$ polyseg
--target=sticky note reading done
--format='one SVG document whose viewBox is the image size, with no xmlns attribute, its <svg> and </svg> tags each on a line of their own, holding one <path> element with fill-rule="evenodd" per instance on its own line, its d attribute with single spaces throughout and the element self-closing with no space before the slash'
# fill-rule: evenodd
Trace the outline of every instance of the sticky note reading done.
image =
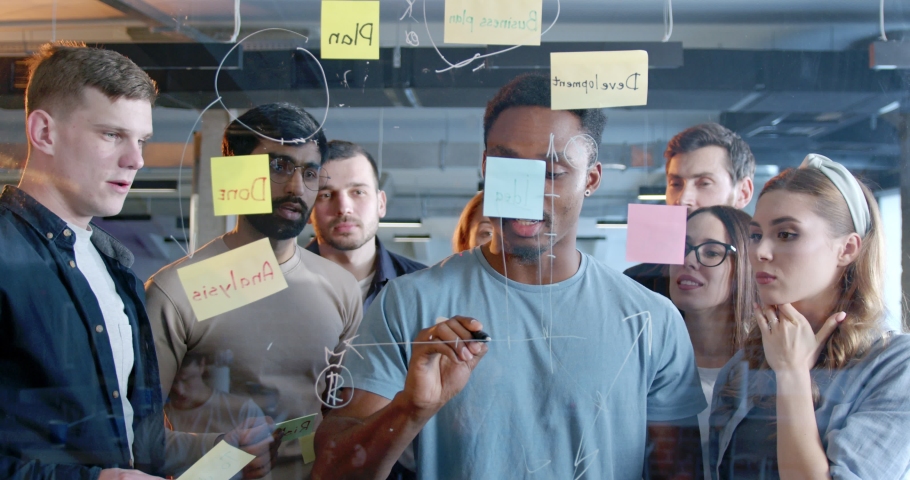
<svg viewBox="0 0 910 480">
<path fill-rule="evenodd" d="M 487 157 L 484 180 L 484 197 L 483 214 L 488 217 L 507 218 L 531 220 L 541 220 L 543 216 L 543 208 L 546 168 L 546 162 L 541 160 L 518 159 L 494 157 Z"/>
<path fill-rule="evenodd" d="M 542 0 L 445 0 L 444 43 L 492 45 L 540 45 Z"/>
<path fill-rule="evenodd" d="M 236 474 L 256 457 L 232 446 L 226 442 L 221 441 L 182 475 L 177 480 L 228 480 Z"/>
<path fill-rule="evenodd" d="M 379 1 L 342 1 L 328 0 L 322 2 L 321 19 L 321 49 L 320 56 L 324 59 L 354 59 L 379 60 Z"/>
<path fill-rule="evenodd" d="M 230 311 L 271 295 L 285 289 L 287 285 L 268 239 L 265 238 L 222 254 L 179 269 L 177 273 L 198 321 L 202 321 L 217 315 Z"/>
<path fill-rule="evenodd" d="M 281 434 L 281 441 L 284 442 L 300 438 L 313 432 L 315 426 L 316 414 L 306 416 L 286 421 L 280 423 L 275 426 L 276 431 Z"/>
<path fill-rule="evenodd" d="M 214 212 L 215 216 L 272 213 L 271 186 L 268 155 L 247 155 L 249 156 L 215 157 L 211 158 L 211 170 Z"/>
<path fill-rule="evenodd" d="M 631 204 L 628 207 L 628 224 L 626 246 L 626 260 L 632 262 L 663 264 L 684 264 L 687 208 L 682 206 Z"/>
<path fill-rule="evenodd" d="M 609 52 L 579 52 L 551 53 L 551 109 L 556 110 L 598 108 L 646 105 L 648 88 L 648 53 L 644 51 L 613 51 Z"/>
</svg>

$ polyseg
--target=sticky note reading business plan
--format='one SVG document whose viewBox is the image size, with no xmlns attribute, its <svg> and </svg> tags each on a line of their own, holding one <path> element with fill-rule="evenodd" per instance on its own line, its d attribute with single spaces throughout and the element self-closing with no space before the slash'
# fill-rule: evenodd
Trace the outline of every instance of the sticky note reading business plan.
<svg viewBox="0 0 910 480">
<path fill-rule="evenodd" d="M 628 208 L 628 221 L 626 255 L 626 260 L 632 262 L 663 264 L 684 264 L 687 207 L 681 206 L 630 204 Z"/>
<path fill-rule="evenodd" d="M 280 423 L 275 426 L 275 430 L 281 434 L 281 441 L 284 442 L 300 438 L 313 432 L 315 427 L 316 414 L 306 416 L 286 421 Z"/>
<path fill-rule="evenodd" d="M 494 157 L 487 157 L 484 180 L 484 197 L 483 214 L 489 217 L 508 218 L 532 220 L 541 220 L 543 216 L 543 208 L 546 168 L 546 162 L 539 160 L 517 159 Z"/>
<path fill-rule="evenodd" d="M 327 0 L 322 2 L 321 21 L 321 47 L 320 56 L 324 59 L 354 59 L 379 60 L 379 38 L 380 12 L 379 1 L 349 1 Z"/>
<path fill-rule="evenodd" d="M 249 156 L 215 157 L 211 158 L 211 170 L 214 212 L 215 216 L 228 215 L 238 215 L 272 213 L 271 186 L 268 155 L 247 155 Z"/>
<path fill-rule="evenodd" d="M 444 43 L 450 43 L 492 45 L 540 45 L 542 0 L 445 0 Z"/>
<path fill-rule="evenodd" d="M 557 110 L 599 108 L 646 105 L 648 88 L 648 55 L 646 51 L 613 51 L 609 52 L 575 52 L 551 53 L 551 109 Z"/>
<path fill-rule="evenodd" d="M 236 474 L 256 457 L 230 445 L 226 442 L 221 441 L 182 475 L 177 480 L 228 480 Z"/>
<path fill-rule="evenodd" d="M 217 315 L 230 311 L 271 295 L 285 289 L 287 285 L 268 239 L 265 238 L 222 254 L 179 269 L 177 273 L 198 321 L 202 321 Z"/>
</svg>

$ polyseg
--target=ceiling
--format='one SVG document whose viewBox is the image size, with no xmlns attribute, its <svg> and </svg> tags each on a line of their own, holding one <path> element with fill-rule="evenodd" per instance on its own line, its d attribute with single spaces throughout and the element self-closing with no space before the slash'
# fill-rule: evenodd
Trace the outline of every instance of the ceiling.
<svg viewBox="0 0 910 480">
<path fill-rule="evenodd" d="M 604 186 L 586 206 L 583 215 L 596 218 L 622 218 L 626 204 L 634 200 L 640 186 L 662 183 L 662 151 L 673 134 L 696 123 L 716 120 L 739 132 L 751 145 L 766 177 L 780 168 L 795 165 L 811 150 L 830 155 L 884 189 L 895 185 L 900 159 L 899 143 L 888 112 L 910 108 L 906 71 L 873 71 L 868 68 L 868 44 L 880 36 L 878 0 L 673 0 L 673 28 L 668 43 L 660 43 L 666 32 L 664 0 L 543 0 L 545 25 L 560 15 L 540 47 L 525 47 L 491 58 L 489 62 L 441 74 L 434 70 L 445 65 L 431 45 L 432 39 L 451 62 L 489 51 L 484 47 L 442 45 L 442 0 L 381 0 L 380 61 L 323 61 L 329 90 L 326 130 L 328 136 L 362 143 L 382 160 L 385 186 L 391 197 L 390 218 L 454 217 L 478 186 L 482 108 L 498 87 L 520 71 L 547 69 L 548 50 L 619 49 L 633 41 L 653 52 L 679 52 L 680 64 L 652 69 L 648 107 L 608 109 L 609 123 L 600 147 L 601 161 L 618 167 L 608 170 Z M 182 159 L 191 165 L 191 154 L 183 150 L 201 108 L 215 99 L 216 66 L 228 49 L 236 27 L 235 7 L 239 4 L 239 40 L 253 34 L 234 53 L 243 67 L 220 71 L 216 82 L 227 107 L 239 111 L 262 102 L 282 100 L 303 104 L 321 118 L 326 108 L 325 86 L 312 59 L 294 49 L 300 45 L 318 54 L 320 2 L 310 0 L 31 0 L 0 2 L 0 73 L 11 80 L 0 84 L 0 170 L 0 180 L 13 181 L 24 156 L 21 74 L 15 62 L 46 40 L 67 39 L 97 43 L 142 57 L 164 93 L 155 114 L 155 134 L 142 178 L 188 182 L 192 171 L 176 169 Z M 884 22 L 889 39 L 901 39 L 910 26 L 910 0 L 884 0 Z M 175 196 L 132 195 L 126 211 L 179 215 Z M 421 45 L 413 47 L 403 41 L 407 31 L 415 31 Z M 278 31 L 256 32 L 275 27 L 293 30 L 309 39 Z"/>
</svg>

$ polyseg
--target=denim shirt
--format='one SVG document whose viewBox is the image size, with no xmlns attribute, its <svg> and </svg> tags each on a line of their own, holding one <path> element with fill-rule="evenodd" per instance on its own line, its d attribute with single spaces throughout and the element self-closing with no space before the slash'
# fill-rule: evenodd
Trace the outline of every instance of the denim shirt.
<svg viewBox="0 0 910 480">
<path fill-rule="evenodd" d="M 427 268 L 425 265 L 388 251 L 381 243 L 378 238 L 374 237 L 376 244 L 376 270 L 369 290 L 367 295 L 364 299 L 363 308 L 365 312 L 369 306 L 389 280 L 396 278 L 403 275 Z M 305 248 L 311 252 L 321 256 L 319 249 L 318 242 L 314 238 Z"/>
<path fill-rule="evenodd" d="M 64 221 L 20 189 L 7 185 L 0 196 L 0 328 L 3 334 L 0 338 L 0 478 L 95 479 L 103 468 L 135 468 L 158 475 L 164 457 L 164 423 L 157 362 L 150 324 L 145 310 L 142 284 L 129 268 L 133 260 L 132 254 L 111 236 L 93 224 L 92 242 L 100 253 L 122 299 L 133 331 L 134 366 L 130 375 L 128 392 L 120 392 L 111 347 L 100 307 L 89 284 L 75 264 L 75 236 Z M 121 397 L 126 393 L 135 413 L 133 461 L 129 450 Z"/>
</svg>

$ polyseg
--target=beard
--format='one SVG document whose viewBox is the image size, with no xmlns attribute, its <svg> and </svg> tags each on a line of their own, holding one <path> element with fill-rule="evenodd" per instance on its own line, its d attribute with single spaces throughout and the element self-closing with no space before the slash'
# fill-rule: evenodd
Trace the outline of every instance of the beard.
<svg viewBox="0 0 910 480">
<path fill-rule="evenodd" d="M 351 251 L 359 249 L 368 242 L 374 239 L 378 225 L 373 227 L 371 231 L 367 229 L 363 222 L 349 217 L 342 217 L 336 219 L 329 223 L 326 231 L 329 235 L 323 235 L 317 230 L 317 235 L 322 242 L 339 251 Z M 363 237 L 357 237 L 351 234 L 334 236 L 331 235 L 332 230 L 340 223 L 353 223 L 358 226 L 363 233 Z"/>
<path fill-rule="evenodd" d="M 310 208 L 300 198 L 292 196 L 287 196 L 272 200 L 272 208 L 273 212 L 268 214 L 256 214 L 244 216 L 250 224 L 258 231 L 267 237 L 274 240 L 285 240 L 298 237 L 305 227 L 309 218 Z M 286 203 L 297 204 L 301 209 L 301 217 L 297 220 L 291 220 L 283 218 L 275 213 L 281 205 Z"/>
<path fill-rule="evenodd" d="M 537 244 L 533 245 L 523 244 L 514 244 L 505 239 L 501 234 L 500 238 L 503 243 L 502 247 L 506 254 L 516 259 L 520 265 L 534 265 L 540 263 L 551 250 L 550 237 L 543 234 L 545 233 L 539 233 L 537 237 Z M 543 231 L 548 233 L 552 231 L 553 222 L 550 214 L 544 213 L 541 220 Z M 502 219 L 506 221 L 511 219 Z"/>
</svg>

